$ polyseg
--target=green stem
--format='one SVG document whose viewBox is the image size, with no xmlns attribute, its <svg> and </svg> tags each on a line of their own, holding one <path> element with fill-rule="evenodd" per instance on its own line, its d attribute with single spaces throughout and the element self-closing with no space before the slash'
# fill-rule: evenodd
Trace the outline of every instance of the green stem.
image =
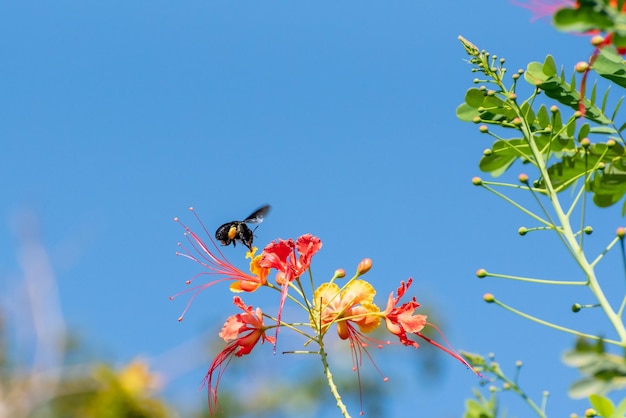
<svg viewBox="0 0 626 418">
<path fill-rule="evenodd" d="M 619 341 L 606 339 L 589 334 L 582 333 L 576 330 L 557 325 L 546 321 L 525 313 L 509 306 L 494 298 L 493 303 L 495 303 L 499 306 L 511 312 L 524 318 L 529 320 L 554 329 L 575 335 L 579 337 L 595 340 L 599 340 L 613 345 L 624 346 L 623 342 Z"/>
<path fill-rule="evenodd" d="M 323 344 L 320 340 L 320 348 L 319 352 L 322 362 L 324 368 L 324 372 L 327 378 L 329 387 L 332 394 L 337 402 L 337 406 L 341 412 L 344 418 L 350 418 L 350 415 L 342 399 L 334 382 L 332 372 L 331 374 L 330 368 L 327 361 L 327 354 L 324 349 Z"/>
<path fill-rule="evenodd" d="M 526 282 L 543 284 L 560 285 L 585 285 L 588 284 L 584 281 L 564 281 L 552 280 L 536 279 L 516 276 L 500 274 L 490 273 L 488 271 L 487 276 L 489 277 L 493 277 L 513 280 Z"/>
</svg>

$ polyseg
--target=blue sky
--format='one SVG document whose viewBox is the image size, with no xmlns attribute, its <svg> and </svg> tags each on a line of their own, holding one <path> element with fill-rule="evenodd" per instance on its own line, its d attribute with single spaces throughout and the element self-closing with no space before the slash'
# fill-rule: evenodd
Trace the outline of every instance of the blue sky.
<svg viewBox="0 0 626 418">
<path fill-rule="evenodd" d="M 246 1 L 127 2 L 4 2 L 0 6 L 0 48 L 3 62 L 0 79 L 0 174 L 4 180 L 0 211 L 0 277 L 7 296 L 17 285 L 15 224 L 24 211 L 35 211 L 57 277 L 65 320 L 108 358 L 124 363 L 138 354 L 156 358 L 221 323 L 233 311 L 224 288 L 200 294 L 182 324 L 175 321 L 187 301 L 168 301 L 197 270 L 196 265 L 174 255 L 183 231 L 171 219 L 176 216 L 193 225 L 187 207 L 194 206 L 208 226 L 244 217 L 263 203 L 272 204 L 272 211 L 256 233 L 258 244 L 311 232 L 320 237 L 325 245 L 314 261 L 314 271 L 327 278 L 339 266 L 351 271 L 362 257 L 372 257 L 375 266 L 369 276 L 383 298 L 403 280 L 413 276 L 416 297 L 439 320 L 455 348 L 482 353 L 495 352 L 504 367 L 525 361 L 522 382 L 536 400 L 543 390 L 550 390 L 549 410 L 554 416 L 583 411 L 587 403 L 568 400 L 565 390 L 577 373 L 560 364 L 559 357 L 573 340 L 485 304 L 481 295 L 490 290 L 517 307 L 572 325 L 584 324 L 591 333 L 604 331 L 595 313 L 573 317 L 568 310 L 576 296 L 548 289 L 475 279 L 476 268 L 554 278 L 570 274 L 566 253 L 545 256 L 556 240 L 541 234 L 520 239 L 516 229 L 527 222 L 520 213 L 470 184 L 483 149 L 491 144 L 470 125 L 456 120 L 455 111 L 474 77 L 456 36 L 463 35 L 479 46 L 506 58 L 511 71 L 551 54 L 568 69 L 590 53 L 586 38 L 559 34 L 546 22 L 531 23 L 529 13 L 504 1 L 470 2 L 330 2 Z M 418 410 L 426 416 L 458 417 L 478 380 L 452 359 L 445 357 L 443 376 L 434 383 L 415 374 L 394 399 L 393 415 Z M 208 364 L 201 361 L 196 369 L 169 384 L 169 397 L 203 405 L 206 396 L 196 390 Z M 622 220 L 616 207 L 598 213 L 591 245 L 601 249 Z M 402 373 L 404 368 L 376 352 L 378 366 Z M 239 246 L 224 251 L 233 260 L 244 253 Z M 163 366 L 164 372 L 187 369 L 174 363 Z M 515 403 L 511 415 L 524 416 L 528 413 Z M 617 268 L 616 257 L 608 259 L 607 272 Z"/>
</svg>

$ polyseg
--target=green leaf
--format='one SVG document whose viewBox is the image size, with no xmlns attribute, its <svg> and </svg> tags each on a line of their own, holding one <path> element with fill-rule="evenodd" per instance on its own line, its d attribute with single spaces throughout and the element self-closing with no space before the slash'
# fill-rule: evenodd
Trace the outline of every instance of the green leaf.
<svg viewBox="0 0 626 418">
<path fill-rule="evenodd" d="M 578 141 L 580 141 L 588 136 L 590 132 L 590 126 L 588 123 L 584 123 L 579 129 L 578 136 Z"/>
<path fill-rule="evenodd" d="M 546 106 L 542 104 L 537 114 L 537 118 L 541 127 L 545 129 L 546 127 L 550 126 L 550 115 Z"/>
<path fill-rule="evenodd" d="M 626 399 L 623 399 L 618 405 L 615 410 L 614 412 L 614 416 L 616 417 L 623 418 L 625 414 L 626 416 Z"/>
<path fill-rule="evenodd" d="M 547 96 L 575 110 L 579 110 L 579 104 L 581 100 L 580 94 L 574 88 L 574 86 L 565 82 L 563 77 L 552 75 L 551 70 L 547 75 L 544 71 L 545 65 L 537 62 L 531 62 L 528 66 L 526 71 L 523 76 L 527 82 L 543 90 Z M 601 125 L 610 125 L 611 121 L 603 113 L 601 109 L 594 105 L 587 99 L 583 99 L 582 103 L 585 109 L 585 117 Z M 551 61 L 552 59 L 549 55 L 546 61 Z"/>
<path fill-rule="evenodd" d="M 461 121 L 468 122 L 472 122 L 475 117 L 480 115 L 476 108 L 471 106 L 466 103 L 457 106 L 456 115 Z"/>
<path fill-rule="evenodd" d="M 614 413 L 615 408 L 613 402 L 609 399 L 605 397 L 596 394 L 592 394 L 589 398 L 590 403 L 599 414 L 604 417 L 611 417 Z"/>
<path fill-rule="evenodd" d="M 555 62 L 552 56 L 548 55 L 544 61 L 542 69 L 544 74 L 548 76 L 549 77 L 558 75 L 557 74 L 557 67 Z"/>
<path fill-rule="evenodd" d="M 593 68 L 596 73 L 622 87 L 626 87 L 626 63 L 618 53 L 613 46 L 600 49 L 600 51 L 593 64 Z"/>
<path fill-rule="evenodd" d="M 562 8 L 556 12 L 553 19 L 556 27 L 560 30 L 568 32 L 585 32 L 599 29 L 603 31 L 609 31 L 614 25 L 612 19 L 602 12 L 594 10 L 592 6 L 588 5 L 584 5 L 584 2 L 579 2 L 578 8 Z"/>
</svg>

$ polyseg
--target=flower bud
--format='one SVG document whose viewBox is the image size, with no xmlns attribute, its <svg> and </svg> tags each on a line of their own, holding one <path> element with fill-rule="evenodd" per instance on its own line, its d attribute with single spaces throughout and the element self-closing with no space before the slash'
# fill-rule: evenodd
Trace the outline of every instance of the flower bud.
<svg viewBox="0 0 626 418">
<path fill-rule="evenodd" d="M 589 138 L 586 137 L 580 140 L 581 147 L 582 145 L 584 148 L 588 148 L 589 147 L 591 143 L 589 139 Z"/>
<path fill-rule="evenodd" d="M 616 231 L 616 235 L 621 239 L 623 239 L 626 234 L 626 228 L 622 227 L 618 227 Z"/>
<path fill-rule="evenodd" d="M 488 131 L 488 127 L 486 125 L 482 125 L 479 127 L 479 131 L 482 133 L 487 133 Z"/>
<path fill-rule="evenodd" d="M 518 180 L 523 184 L 528 184 L 528 181 L 529 179 L 527 174 L 521 173 L 520 175 L 519 173 Z"/>
<path fill-rule="evenodd" d="M 489 293 L 485 293 L 483 297 L 483 300 L 488 303 L 492 303 L 495 302 L 495 298 L 493 294 Z"/>
<path fill-rule="evenodd" d="M 593 228 L 590 226 L 586 226 L 583 230 L 583 232 L 587 235 L 591 235 L 593 232 Z"/>
<path fill-rule="evenodd" d="M 557 113 L 559 110 L 558 106 L 554 105 L 553 104 L 550 108 L 550 111 L 553 113 Z"/>
<path fill-rule="evenodd" d="M 369 258 L 365 258 L 358 264 L 357 269 L 357 275 L 359 276 L 364 274 L 368 272 L 372 267 L 372 260 Z"/>
<path fill-rule="evenodd" d="M 518 230 L 518 234 L 521 236 L 523 236 L 527 234 L 528 230 L 527 228 L 522 226 Z"/>
<path fill-rule="evenodd" d="M 609 139 L 606 143 L 606 145 L 610 148 L 614 147 L 616 145 L 616 141 L 612 139 Z"/>
<path fill-rule="evenodd" d="M 479 278 L 483 278 L 487 276 L 488 274 L 486 270 L 484 269 L 479 269 L 478 271 L 477 269 L 476 276 Z"/>
<path fill-rule="evenodd" d="M 472 183 L 476 186 L 478 186 L 482 185 L 482 179 L 479 177 L 473 177 L 472 179 Z"/>
<path fill-rule="evenodd" d="M 580 73 L 586 72 L 589 67 L 589 65 L 587 62 L 583 61 L 576 63 L 574 70 L 577 72 Z"/>
<path fill-rule="evenodd" d="M 605 39 L 604 37 L 600 35 L 596 35 L 591 38 L 590 41 L 593 46 L 598 46 L 602 44 L 603 43 Z"/>
<path fill-rule="evenodd" d="M 578 303 L 574 303 L 571 308 L 572 312 L 576 313 L 580 311 L 582 309 L 582 305 Z"/>
<path fill-rule="evenodd" d="M 337 269 L 334 274 L 333 279 L 343 278 L 347 275 L 346 274 L 344 269 Z"/>
<path fill-rule="evenodd" d="M 484 156 L 488 156 L 492 155 L 492 150 L 488 148 L 484 150 L 483 153 Z"/>
</svg>

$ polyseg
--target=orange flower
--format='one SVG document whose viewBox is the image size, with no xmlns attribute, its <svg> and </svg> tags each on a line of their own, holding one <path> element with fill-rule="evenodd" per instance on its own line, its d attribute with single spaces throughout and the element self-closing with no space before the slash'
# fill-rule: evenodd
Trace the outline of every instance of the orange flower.
<svg viewBox="0 0 626 418">
<path fill-rule="evenodd" d="M 208 388 L 210 413 L 213 413 L 214 409 L 217 404 L 217 392 L 219 383 L 224 372 L 231 360 L 233 355 L 239 357 L 249 354 L 258 342 L 258 341 L 274 343 L 274 338 L 265 335 L 265 332 L 269 327 L 264 326 L 262 314 L 260 307 L 253 311 L 252 306 L 246 306 L 240 297 L 235 296 L 233 301 L 236 306 L 243 310 L 243 313 L 237 314 L 229 317 L 223 327 L 219 335 L 227 344 L 225 348 L 219 353 L 213 361 L 208 371 L 204 381 Z"/>
<path fill-rule="evenodd" d="M 397 291 L 397 295 L 394 299 L 392 292 L 389 297 L 387 306 L 383 314 L 387 328 L 391 333 L 397 336 L 403 345 L 411 346 L 418 348 L 419 344 L 407 337 L 407 333 L 411 333 L 416 335 L 455 358 L 479 376 L 481 375 L 474 369 L 453 349 L 450 346 L 442 332 L 434 325 L 426 321 L 427 316 L 413 313 L 420 306 L 414 296 L 410 301 L 398 306 L 400 300 L 412 284 L 412 280 L 410 277 L 406 284 L 402 281 Z M 448 348 L 425 336 L 420 331 L 427 325 L 435 329 L 441 336 L 444 340 Z"/>
<path fill-rule="evenodd" d="M 189 284 L 198 277 L 205 275 L 217 276 L 220 278 L 189 288 L 170 297 L 170 300 L 189 292 L 194 292 L 178 321 L 182 320 L 194 299 L 199 293 L 214 284 L 224 281 L 234 281 L 230 287 L 233 292 L 239 292 L 243 291 L 250 292 L 267 283 L 267 277 L 269 269 L 261 267 L 259 263 L 261 256 L 254 256 L 257 247 L 247 253 L 246 258 L 250 258 L 250 273 L 245 273 L 233 265 L 223 254 L 209 233 L 200 219 L 194 211 L 194 215 L 209 238 L 214 249 L 212 252 L 206 243 L 194 232 L 177 218 L 173 219 L 185 228 L 185 236 L 191 245 L 189 249 L 178 243 L 183 252 L 177 252 L 176 255 L 188 258 L 205 268 L 206 270 L 196 275 L 185 283 Z"/>
<path fill-rule="evenodd" d="M 329 326 L 336 322 L 340 338 L 347 339 L 351 336 L 349 322 L 356 324 L 361 332 L 368 333 L 372 331 L 380 325 L 381 319 L 379 314 L 380 310 L 373 302 L 375 290 L 369 283 L 363 280 L 352 280 L 342 291 L 336 283 L 324 283 L 314 291 L 314 310 L 320 317 L 310 319 L 315 324 L 321 324 L 322 331 L 326 331 Z"/>
</svg>

